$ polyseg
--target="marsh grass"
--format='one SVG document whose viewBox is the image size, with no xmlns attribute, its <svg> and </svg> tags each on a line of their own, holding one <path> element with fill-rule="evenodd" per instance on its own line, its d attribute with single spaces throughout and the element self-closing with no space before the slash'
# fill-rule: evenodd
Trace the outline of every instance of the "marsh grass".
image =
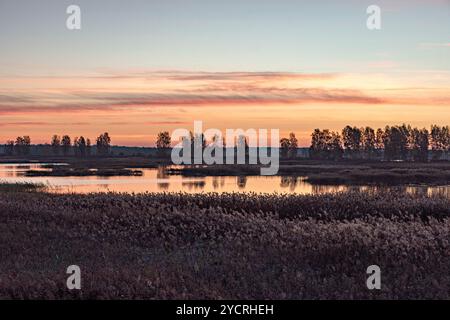
<svg viewBox="0 0 450 320">
<path fill-rule="evenodd" d="M 131 194 L 105 193 L 84 195 L 16 192 L 10 194 L 0 193 L 0 298 L 62 299 L 343 299 L 450 299 L 450 199 L 436 196 L 372 193 L 342 193 L 312 196 L 267 194 L 263 195 L 238 193 L 222 194 Z M 66 267 L 72 264 L 80 265 L 82 272 L 82 291 L 66 290 Z M 366 288 L 366 268 L 373 264 L 380 265 L 382 272 L 382 290 L 371 291 Z"/>
</svg>

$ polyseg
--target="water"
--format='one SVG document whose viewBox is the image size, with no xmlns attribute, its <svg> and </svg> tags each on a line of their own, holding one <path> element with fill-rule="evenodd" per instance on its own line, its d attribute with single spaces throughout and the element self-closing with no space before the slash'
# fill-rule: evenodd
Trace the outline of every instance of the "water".
<svg viewBox="0 0 450 320">
<path fill-rule="evenodd" d="M 28 182 L 43 183 L 49 186 L 52 192 L 70 192 L 81 193 L 114 191 L 119 192 L 186 192 L 190 193 L 207 192 L 245 192 L 268 193 L 276 192 L 281 193 L 318 194 L 341 191 L 347 191 L 351 189 L 370 192 L 376 190 L 389 191 L 388 187 L 362 186 L 349 186 L 311 185 L 301 177 L 259 176 L 237 177 L 233 176 L 217 177 L 184 177 L 176 175 L 166 175 L 163 168 L 154 169 L 142 168 L 143 176 L 117 177 L 99 177 L 95 176 L 81 177 L 24 177 L 26 170 L 49 170 L 43 167 L 44 163 L 35 163 L 31 164 L 0 164 L 0 182 Z M 408 193 L 425 194 L 444 194 L 450 198 L 450 186 L 405 186 L 396 188 Z"/>
</svg>

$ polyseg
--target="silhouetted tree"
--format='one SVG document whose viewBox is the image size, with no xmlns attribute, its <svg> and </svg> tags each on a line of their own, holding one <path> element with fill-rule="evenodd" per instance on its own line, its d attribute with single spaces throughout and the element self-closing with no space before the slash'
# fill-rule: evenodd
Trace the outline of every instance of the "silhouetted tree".
<svg viewBox="0 0 450 320">
<path fill-rule="evenodd" d="M 5 151 L 6 155 L 13 155 L 14 151 L 14 142 L 13 140 L 9 140 L 6 142 Z"/>
<path fill-rule="evenodd" d="M 171 142 L 171 138 L 169 132 L 165 131 L 163 132 L 159 132 L 157 138 L 156 144 L 157 148 L 161 149 L 165 149 L 170 148 Z"/>
<path fill-rule="evenodd" d="M 384 138 L 385 158 L 388 160 L 406 160 L 408 152 L 409 133 L 407 127 L 403 125 L 404 126 L 386 126 L 384 133 Z"/>
<path fill-rule="evenodd" d="M 51 143 L 52 150 L 54 155 L 59 155 L 60 152 L 61 140 L 59 136 L 55 134 L 55 135 L 52 136 Z"/>
<path fill-rule="evenodd" d="M 362 144 L 362 133 L 360 129 L 356 127 L 354 127 L 346 126 L 342 131 L 342 135 L 343 143 L 345 150 L 345 151 L 349 156 L 351 158 L 357 158 L 359 157 Z"/>
<path fill-rule="evenodd" d="M 291 158 L 295 158 L 297 155 L 298 141 L 294 133 L 291 132 L 289 135 L 289 148 L 288 157 Z"/>
<path fill-rule="evenodd" d="M 87 147 L 85 138 L 82 136 L 79 137 L 81 138 L 75 138 L 74 141 L 74 145 L 75 155 L 79 157 L 85 157 L 86 155 L 86 151 Z"/>
<path fill-rule="evenodd" d="M 86 153 L 88 157 L 91 155 L 91 142 L 89 138 L 87 138 L 86 141 Z"/>
<path fill-rule="evenodd" d="M 289 150 L 290 146 L 290 140 L 287 138 L 283 138 L 281 139 L 280 140 L 280 145 L 281 157 L 285 157 L 284 158 L 288 157 Z"/>
<path fill-rule="evenodd" d="M 30 152 L 31 140 L 29 136 L 24 136 L 20 137 L 20 136 L 16 138 L 15 145 L 14 149 L 18 155 L 29 155 Z"/>
<path fill-rule="evenodd" d="M 330 156 L 332 159 L 337 160 L 341 159 L 343 155 L 343 149 L 341 136 L 336 132 L 331 132 L 331 137 L 329 140 L 328 144 L 329 148 Z"/>
<path fill-rule="evenodd" d="M 170 148 L 171 142 L 171 138 L 169 132 L 165 131 L 163 132 L 159 132 L 157 136 L 156 146 L 158 150 L 158 155 L 162 157 L 168 156 L 168 152 L 167 152 Z"/>
<path fill-rule="evenodd" d="M 415 161 L 420 161 L 424 162 L 428 161 L 429 143 L 429 133 L 427 129 L 420 129 L 414 128 L 411 133 L 412 147 L 412 156 Z"/>
<path fill-rule="evenodd" d="M 410 156 L 410 154 L 413 148 L 412 133 L 412 128 L 410 125 L 402 124 L 399 128 L 402 134 L 405 138 L 407 142 L 406 145 L 406 149 L 405 147 L 402 151 L 402 158 L 405 160 L 409 160 Z"/>
<path fill-rule="evenodd" d="M 340 136 L 337 132 L 331 132 L 327 129 L 322 131 L 319 129 L 315 129 L 311 136 L 312 137 L 310 150 L 310 154 L 312 158 L 321 159 L 332 159 L 337 160 L 341 158 L 343 153 L 342 140 Z"/>
<path fill-rule="evenodd" d="M 362 137 L 362 147 L 368 158 L 371 159 L 373 158 L 376 148 L 376 135 L 374 129 L 370 128 L 371 127 L 367 127 L 363 129 L 361 129 L 361 130 L 363 134 Z"/>
<path fill-rule="evenodd" d="M 98 156 L 99 155 L 108 155 L 110 151 L 110 148 L 111 138 L 110 138 L 108 133 L 106 132 L 97 137 L 96 143 Z"/>
<path fill-rule="evenodd" d="M 440 127 L 436 125 L 431 125 L 430 141 L 431 147 L 434 159 L 439 159 L 444 152 L 450 152 L 450 130 L 448 126 Z"/>
<path fill-rule="evenodd" d="M 295 158 L 297 154 L 298 142 L 298 141 L 294 133 L 291 132 L 289 135 L 289 138 L 284 138 L 280 139 L 280 148 L 281 156 L 285 158 Z"/>
<path fill-rule="evenodd" d="M 78 137 L 75 137 L 73 140 L 73 148 L 74 154 L 77 158 L 79 156 L 78 145 Z"/>
<path fill-rule="evenodd" d="M 63 155 L 66 156 L 69 154 L 71 147 L 71 139 L 68 135 L 64 135 L 61 140 L 61 144 L 63 152 Z"/>
<path fill-rule="evenodd" d="M 376 132 L 375 148 L 378 150 L 380 150 L 384 149 L 384 146 L 385 134 L 383 130 L 384 129 L 378 128 Z"/>
</svg>

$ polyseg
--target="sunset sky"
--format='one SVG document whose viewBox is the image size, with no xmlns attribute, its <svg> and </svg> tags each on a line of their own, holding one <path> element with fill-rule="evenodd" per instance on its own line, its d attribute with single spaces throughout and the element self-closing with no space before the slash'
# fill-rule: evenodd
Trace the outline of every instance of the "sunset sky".
<svg viewBox="0 0 450 320">
<path fill-rule="evenodd" d="M 405 122 L 415 126 L 428 127 L 433 123 L 444 125 L 450 124 L 450 0 L 371 1 L 217 0 L 102 1 L 98 0 L 27 0 L 0 0 L 0 144 L 19 135 L 30 135 L 33 143 L 48 143 L 53 134 L 93 137 L 108 130 L 115 145 L 153 146 L 157 131 L 191 127 L 194 120 L 203 120 L 205 128 L 279 128 L 283 136 L 294 131 L 303 146 L 309 145 L 311 131 L 315 128 L 341 129 L 346 125 L 382 127 Z M 74 3 L 81 7 L 82 30 L 69 31 L 66 27 L 66 7 Z M 372 4 L 379 5 L 382 13 L 382 29 L 371 31 L 366 28 L 366 8 Z"/>
</svg>

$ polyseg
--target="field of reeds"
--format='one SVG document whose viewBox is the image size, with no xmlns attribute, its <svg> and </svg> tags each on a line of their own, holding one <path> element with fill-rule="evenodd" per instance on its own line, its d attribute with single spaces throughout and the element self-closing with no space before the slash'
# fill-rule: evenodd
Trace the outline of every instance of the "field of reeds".
<svg viewBox="0 0 450 320">
<path fill-rule="evenodd" d="M 106 193 L 82 195 L 16 191 L 0 193 L 0 298 L 29 299 L 285 299 L 450 299 L 450 198 L 435 196 L 351 192 L 325 195 L 188 194 L 124 194 Z M 82 274 L 82 290 L 69 291 L 66 287 L 66 267 L 74 264 L 80 266 Z M 376 264 L 381 268 L 381 290 L 368 290 L 366 286 L 366 267 Z"/>
</svg>

